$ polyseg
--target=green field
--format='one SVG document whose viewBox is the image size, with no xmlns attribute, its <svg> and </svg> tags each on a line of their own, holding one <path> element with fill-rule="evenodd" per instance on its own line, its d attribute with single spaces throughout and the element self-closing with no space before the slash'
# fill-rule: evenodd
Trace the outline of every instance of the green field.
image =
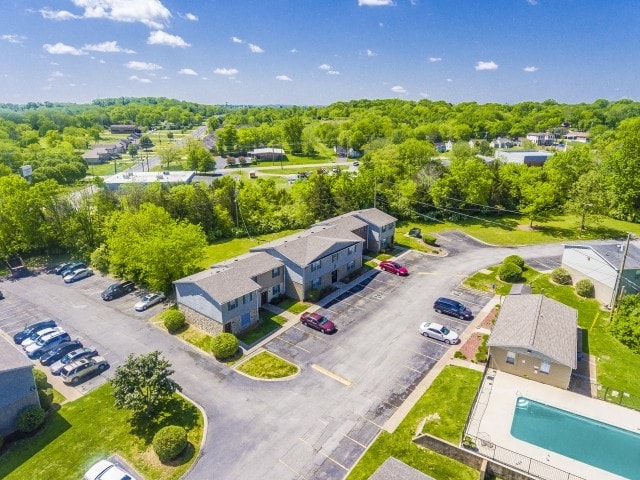
<svg viewBox="0 0 640 480">
<path fill-rule="evenodd" d="M 105 384 L 75 401 L 64 404 L 58 411 L 51 412 L 43 428 L 35 435 L 10 445 L 0 459 L 0 478 L 18 480 L 44 478 L 67 479 L 80 478 L 93 463 L 116 453 L 123 457 L 148 480 L 157 479 L 178 479 L 185 473 L 197 456 L 203 433 L 203 419 L 201 413 L 194 405 L 177 395 L 172 398 L 154 422 L 133 426 L 130 422 L 130 412 L 116 409 L 109 384 Z M 188 431 L 189 444 L 181 456 L 170 465 L 159 462 L 151 446 L 153 435 L 165 425 L 181 425 Z"/>
<path fill-rule="evenodd" d="M 248 375 L 256 378 L 267 379 L 285 378 L 296 374 L 300 370 L 297 366 L 282 359 L 266 351 L 263 351 L 240 364 L 237 368 L 237 370 Z"/>
<path fill-rule="evenodd" d="M 478 471 L 427 449 L 422 449 L 412 442 L 416 429 L 421 422 L 426 419 L 423 431 L 453 443 L 458 443 L 462 435 L 466 419 L 482 376 L 481 372 L 455 366 L 446 366 L 426 392 L 411 410 L 393 434 L 383 431 L 365 453 L 346 479 L 351 480 L 368 479 L 383 462 L 391 456 L 435 478 L 453 480 L 474 480 L 478 478 Z"/>
</svg>

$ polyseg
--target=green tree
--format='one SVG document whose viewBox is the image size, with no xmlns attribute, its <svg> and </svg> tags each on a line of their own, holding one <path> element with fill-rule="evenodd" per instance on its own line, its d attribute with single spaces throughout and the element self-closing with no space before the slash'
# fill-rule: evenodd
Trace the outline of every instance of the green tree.
<svg viewBox="0 0 640 480">
<path fill-rule="evenodd" d="M 573 186 L 569 199 L 565 205 L 566 210 L 570 213 L 581 217 L 580 229 L 585 231 L 585 223 L 589 220 L 594 221 L 598 220 L 607 213 L 609 205 L 608 192 L 602 176 L 597 170 L 592 170 L 580 176 Z"/>
<path fill-rule="evenodd" d="M 157 351 L 135 357 L 132 353 L 127 357 L 126 361 L 116 369 L 114 377 L 110 380 L 116 408 L 131 410 L 135 416 L 143 415 L 148 416 L 158 411 L 159 407 L 177 391 L 183 390 L 171 377 L 174 372 L 169 361 L 161 356 L 161 352 Z"/>
<path fill-rule="evenodd" d="M 196 171 L 205 172 L 212 169 L 214 162 L 213 156 L 204 146 L 201 142 L 190 141 L 185 148 L 186 152 L 186 158 L 189 168 Z"/>
<path fill-rule="evenodd" d="M 142 150 L 148 151 L 152 149 L 154 145 L 151 139 L 148 135 L 142 135 L 140 139 L 139 140 L 139 148 L 144 149 Z"/>
<path fill-rule="evenodd" d="M 114 212 L 107 220 L 104 230 L 108 254 L 110 271 L 118 276 L 129 278 L 137 283 L 145 284 L 154 289 L 167 291 L 173 281 L 196 272 L 198 263 L 204 254 L 203 250 L 206 245 L 206 238 L 200 226 L 184 221 L 175 220 L 161 207 L 144 202 L 137 211 L 129 210 L 121 212 Z"/>
<path fill-rule="evenodd" d="M 164 167 L 165 165 L 168 169 L 172 163 L 177 163 L 181 162 L 182 158 L 181 150 L 173 144 L 171 144 L 166 147 L 160 151 L 158 155 Z"/>
<path fill-rule="evenodd" d="M 521 196 L 520 206 L 519 210 L 530 219 L 530 228 L 533 228 L 533 221 L 543 221 L 549 218 L 555 205 L 554 190 L 552 185 L 544 181 L 542 173 L 537 167 L 529 167 L 521 177 L 521 182 L 519 187 Z"/>
<path fill-rule="evenodd" d="M 301 117 L 296 116 L 290 118 L 283 122 L 282 127 L 284 138 L 293 154 L 301 153 L 303 144 L 302 142 L 303 138 L 302 138 L 304 127 L 304 123 Z"/>
<path fill-rule="evenodd" d="M 134 143 L 130 143 L 128 146 L 127 150 L 129 154 L 132 158 L 135 158 L 138 154 L 138 145 L 137 145 Z"/>
<path fill-rule="evenodd" d="M 220 126 L 220 122 L 217 117 L 218 116 L 211 116 L 207 121 L 207 130 L 210 134 L 211 133 L 215 132 Z"/>
</svg>

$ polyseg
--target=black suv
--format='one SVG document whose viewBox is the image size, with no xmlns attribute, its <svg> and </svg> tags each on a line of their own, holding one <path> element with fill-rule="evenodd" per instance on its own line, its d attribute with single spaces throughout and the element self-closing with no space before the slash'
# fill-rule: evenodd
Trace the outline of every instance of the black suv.
<svg viewBox="0 0 640 480">
<path fill-rule="evenodd" d="M 35 323 L 28 326 L 23 330 L 19 332 L 14 335 L 13 339 L 16 344 L 20 344 L 20 343 L 28 338 L 34 333 L 40 330 L 47 328 L 52 328 L 57 326 L 55 320 L 46 320 Z"/>
<path fill-rule="evenodd" d="M 458 301 L 442 297 L 439 297 L 435 302 L 433 308 L 438 313 L 443 313 L 463 319 L 471 319 L 473 315 L 472 314 L 471 310 L 466 307 Z"/>
<path fill-rule="evenodd" d="M 135 288 L 134 282 L 126 281 L 125 282 L 112 284 L 101 294 L 103 300 L 108 301 L 122 296 L 133 291 Z"/>
</svg>

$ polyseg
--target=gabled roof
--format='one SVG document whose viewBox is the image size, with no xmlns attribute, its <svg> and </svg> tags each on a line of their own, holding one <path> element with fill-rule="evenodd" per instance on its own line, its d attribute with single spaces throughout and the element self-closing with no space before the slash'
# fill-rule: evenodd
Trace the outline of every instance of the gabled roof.
<svg viewBox="0 0 640 480">
<path fill-rule="evenodd" d="M 33 365 L 23 354 L 10 344 L 8 340 L 0 337 L 0 359 L 3 359 L 0 363 L 0 371 L 4 372 L 27 367 L 32 367 Z"/>
<path fill-rule="evenodd" d="M 330 218 L 321 222 L 314 224 L 313 227 L 320 226 L 328 226 L 332 225 L 345 230 L 349 231 L 353 231 L 368 225 L 364 220 L 360 219 L 353 215 L 353 213 L 349 213 L 334 217 Z"/>
<path fill-rule="evenodd" d="M 510 295 L 505 297 L 488 342 L 488 347 L 514 348 L 526 350 L 534 356 L 538 354 L 550 359 L 559 364 L 566 365 L 573 369 L 577 368 L 577 310 L 539 294 L 531 295 Z"/>
<path fill-rule="evenodd" d="M 565 245 L 564 249 L 580 249 L 589 250 L 600 257 L 604 261 L 610 265 L 615 271 L 619 271 L 624 253 L 624 243 L 607 243 L 609 244 L 591 245 Z M 625 263 L 625 270 L 633 270 L 640 269 L 640 249 L 635 245 L 630 242 Z"/>
<path fill-rule="evenodd" d="M 176 284 L 187 283 L 193 283 L 209 294 L 221 305 L 244 295 L 258 290 L 262 287 L 251 278 L 274 269 L 282 265 L 281 261 L 265 253 L 253 253 L 213 266 L 209 269 L 175 281 Z"/>
<path fill-rule="evenodd" d="M 369 208 L 371 209 L 360 210 L 353 212 L 353 215 L 361 219 L 370 224 L 380 227 L 396 221 L 398 220 L 396 218 L 376 208 Z"/>
<path fill-rule="evenodd" d="M 359 242 L 365 242 L 362 238 L 350 232 L 339 232 L 334 227 L 325 232 L 300 238 L 292 241 L 288 241 L 276 247 L 275 250 L 302 267 L 309 265 L 314 261 L 327 256 L 337 251 L 344 249 L 353 244 Z M 338 233 L 339 239 L 332 235 L 333 233 Z"/>
</svg>

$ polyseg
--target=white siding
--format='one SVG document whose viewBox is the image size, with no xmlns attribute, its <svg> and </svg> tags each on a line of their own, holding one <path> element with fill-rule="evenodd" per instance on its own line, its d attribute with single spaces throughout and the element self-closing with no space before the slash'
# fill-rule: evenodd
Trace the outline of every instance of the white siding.
<svg viewBox="0 0 640 480">
<path fill-rule="evenodd" d="M 579 272 L 596 281 L 613 289 L 615 284 L 617 274 L 614 268 L 589 248 L 576 247 L 564 248 L 562 260 L 562 264 L 567 266 L 574 270 Z"/>
</svg>

